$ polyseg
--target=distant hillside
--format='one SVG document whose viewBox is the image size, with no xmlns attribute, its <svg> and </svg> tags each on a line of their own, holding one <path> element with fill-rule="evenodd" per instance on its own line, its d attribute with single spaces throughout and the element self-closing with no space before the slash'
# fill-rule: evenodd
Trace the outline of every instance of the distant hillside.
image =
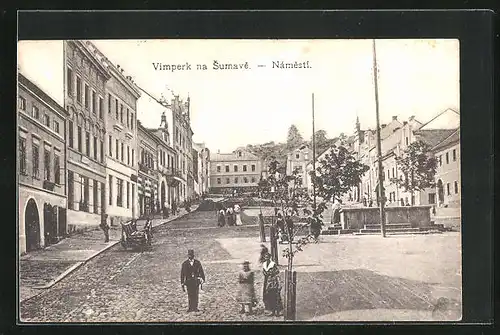
<svg viewBox="0 0 500 335">
<path fill-rule="evenodd" d="M 285 163 L 287 159 L 287 156 L 290 151 L 285 143 L 268 142 L 263 144 L 247 145 L 247 150 L 252 153 L 256 155 L 265 162 L 269 162 L 274 156 L 280 163 Z M 333 139 L 329 139 L 322 143 L 316 144 L 316 153 L 320 154 L 335 142 L 337 138 Z M 303 141 L 301 145 L 306 145 L 312 147 L 312 141 Z"/>
<path fill-rule="evenodd" d="M 256 155 L 261 159 L 266 162 L 270 161 L 274 156 L 278 161 L 282 162 L 286 162 L 288 152 L 285 143 L 266 142 L 268 143 L 252 145 L 247 145 L 247 150 Z"/>
</svg>

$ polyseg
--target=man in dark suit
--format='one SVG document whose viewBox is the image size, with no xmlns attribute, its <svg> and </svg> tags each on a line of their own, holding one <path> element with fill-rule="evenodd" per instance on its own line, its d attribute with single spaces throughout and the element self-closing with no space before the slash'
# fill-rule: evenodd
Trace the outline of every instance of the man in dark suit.
<svg viewBox="0 0 500 335">
<path fill-rule="evenodd" d="M 188 259 L 182 263 L 181 272 L 181 285 L 184 292 L 187 286 L 189 307 L 188 312 L 198 311 L 198 304 L 199 286 L 205 282 L 205 277 L 203 269 L 201 264 L 198 260 L 194 258 L 194 252 L 191 248 L 188 252 Z"/>
</svg>

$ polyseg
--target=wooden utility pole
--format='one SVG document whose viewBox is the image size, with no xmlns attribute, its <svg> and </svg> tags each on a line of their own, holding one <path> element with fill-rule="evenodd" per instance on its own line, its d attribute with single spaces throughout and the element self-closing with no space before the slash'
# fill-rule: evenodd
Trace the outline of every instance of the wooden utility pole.
<svg viewBox="0 0 500 335">
<path fill-rule="evenodd" d="M 313 162 L 313 170 L 315 176 L 316 170 L 316 163 L 315 134 L 315 121 L 314 100 L 314 93 L 312 93 L 312 130 L 313 134 L 312 138 Z M 316 187 L 314 182 L 313 185 L 313 211 L 316 211 Z"/>
<path fill-rule="evenodd" d="M 385 212 L 384 207 L 385 203 L 385 199 L 383 183 L 384 175 L 382 162 L 381 139 L 381 135 L 379 112 L 378 84 L 378 71 L 376 55 L 376 43 L 374 38 L 373 40 L 373 59 L 374 81 L 376 112 L 377 141 L 378 170 L 378 188 L 380 211 L 380 221 L 381 233 L 382 237 L 386 237 L 385 224 Z"/>
</svg>

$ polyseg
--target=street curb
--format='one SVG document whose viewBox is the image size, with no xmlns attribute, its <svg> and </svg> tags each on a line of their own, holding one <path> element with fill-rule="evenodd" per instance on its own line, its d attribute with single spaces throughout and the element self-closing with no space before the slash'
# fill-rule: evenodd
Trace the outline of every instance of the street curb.
<svg viewBox="0 0 500 335">
<path fill-rule="evenodd" d="M 59 282 L 80 267 L 85 264 L 89 261 L 105 251 L 118 244 L 121 240 L 116 240 L 118 241 L 114 241 L 102 249 L 99 250 L 94 253 L 88 258 L 82 261 L 77 262 L 53 280 L 47 284 L 43 286 L 31 287 L 32 289 L 43 290 L 50 288 Z M 188 213 L 187 212 L 172 219 L 159 224 L 151 228 L 158 227 L 182 217 L 197 210 L 197 208 Z M 39 295 L 39 294 L 28 298 L 19 302 L 22 303 L 35 297 Z"/>
<path fill-rule="evenodd" d="M 119 240 L 112 242 L 108 245 L 102 249 L 99 250 L 95 252 L 88 258 L 82 261 L 77 262 L 64 272 L 46 285 L 38 287 L 33 287 L 31 288 L 38 289 L 47 289 L 53 286 L 60 281 L 66 277 L 74 271 L 89 261 L 110 248 L 116 245 L 121 241 Z"/>
</svg>

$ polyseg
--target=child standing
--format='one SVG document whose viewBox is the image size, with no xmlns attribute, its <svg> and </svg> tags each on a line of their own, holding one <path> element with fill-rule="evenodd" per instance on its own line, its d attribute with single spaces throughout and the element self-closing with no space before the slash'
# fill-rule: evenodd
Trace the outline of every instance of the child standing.
<svg viewBox="0 0 500 335">
<path fill-rule="evenodd" d="M 240 313 L 243 314 L 252 314 L 252 306 L 256 303 L 256 299 L 254 287 L 254 273 L 251 271 L 248 260 L 243 263 L 243 270 L 240 272 L 239 277 L 240 290 L 239 295 L 239 301 L 242 307 Z M 247 313 L 245 306 L 248 310 Z"/>
</svg>

